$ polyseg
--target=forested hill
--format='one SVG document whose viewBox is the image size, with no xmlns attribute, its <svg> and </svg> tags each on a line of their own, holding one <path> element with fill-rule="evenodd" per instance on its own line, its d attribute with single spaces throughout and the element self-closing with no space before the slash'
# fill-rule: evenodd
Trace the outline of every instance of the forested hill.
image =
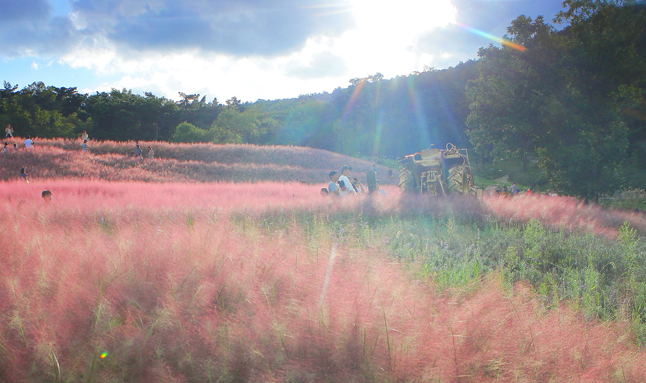
<svg viewBox="0 0 646 383">
<path fill-rule="evenodd" d="M 88 95 L 78 93 L 75 88 L 61 88 L 35 83 L 20 89 L 6 81 L 0 93 L 0 126 L 12 125 L 18 134 L 45 137 L 76 137 L 85 129 L 92 138 L 121 141 L 134 140 L 158 140 L 182 142 L 247 143 L 263 145 L 294 145 L 325 149 L 347 154 L 386 155 L 396 156 L 416 151 L 433 143 L 453 142 L 461 145 L 467 143 L 465 122 L 469 111 L 465 91 L 466 82 L 477 77 L 476 63 L 471 61 L 446 70 L 431 70 L 385 80 L 378 74 L 362 79 L 352 79 L 348 88 L 338 88 L 331 93 L 304 95 L 294 99 L 242 103 L 234 96 L 223 104 L 216 100 L 207 100 L 205 96 L 180 93 L 181 100 L 177 102 L 148 93 L 142 96 L 125 89 Z"/>
<path fill-rule="evenodd" d="M 461 145 L 468 144 L 465 121 L 469 111 L 465 88 L 468 80 L 477 78 L 478 72 L 474 60 L 446 70 L 430 70 L 386 80 L 381 78 L 379 74 L 362 79 L 352 79 L 348 88 L 334 90 L 331 94 L 319 94 L 303 96 L 296 99 L 273 101 L 259 101 L 255 104 L 282 122 L 270 139 L 280 143 L 317 147 L 348 154 L 381 155 L 398 156 L 418 151 L 432 144 L 442 145 L 448 141 Z"/>
</svg>

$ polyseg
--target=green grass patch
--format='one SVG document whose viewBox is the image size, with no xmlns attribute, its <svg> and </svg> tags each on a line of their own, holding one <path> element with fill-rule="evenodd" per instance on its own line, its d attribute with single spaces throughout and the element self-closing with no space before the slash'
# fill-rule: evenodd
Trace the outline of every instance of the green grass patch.
<svg viewBox="0 0 646 383">
<path fill-rule="evenodd" d="M 495 219 L 473 220 L 460 216 L 433 216 L 420 213 L 414 218 L 399 215 L 377 216 L 354 211 L 346 211 L 333 214 L 309 211 L 266 212 L 252 218 L 268 230 L 287 230 L 290 222 L 304 229 L 304 234 L 313 239 L 330 234 L 337 241 L 354 246 L 376 248 L 393 258 L 409 264 L 411 271 L 419 277 L 432 280 L 439 289 L 463 288 L 478 283 L 490 273 L 501 273 L 509 286 L 521 281 L 529 282 L 547 308 L 554 308 L 563 303 L 582 311 L 587 318 L 598 318 L 604 320 L 627 320 L 632 323 L 640 343 L 646 344 L 646 245 L 626 223 L 622 228 L 616 241 L 591 234 L 546 228 L 539 221 L 533 220 L 525 224 L 502 222 Z"/>
</svg>

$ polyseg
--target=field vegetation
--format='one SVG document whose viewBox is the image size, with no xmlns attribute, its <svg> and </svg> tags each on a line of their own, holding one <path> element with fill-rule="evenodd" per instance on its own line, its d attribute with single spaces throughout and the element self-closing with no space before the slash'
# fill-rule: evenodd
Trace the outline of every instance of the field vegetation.
<svg viewBox="0 0 646 383">
<path fill-rule="evenodd" d="M 195 184 L 53 180 L 34 179 L 29 183 L 14 181 L 0 183 L 2 255 L 0 265 L 0 381 L 67 382 L 87 381 L 206 382 L 327 382 L 483 382 L 526 381 L 639 382 L 645 380 L 646 356 L 641 348 L 646 338 L 644 259 L 646 223 L 639 214 L 598 209 L 568 198 L 535 196 L 508 198 L 490 197 L 480 201 L 399 199 L 395 187 L 384 186 L 390 195 L 339 201 L 320 197 L 314 186 L 297 183 L 205 183 Z M 39 193 L 46 188 L 55 194 L 52 202 L 43 201 Z"/>
<path fill-rule="evenodd" d="M 80 140 L 35 138 L 35 150 L 20 149 L 15 152 L 12 148 L 2 159 L 0 166 L 0 179 L 6 180 L 18 178 L 20 169 L 25 168 L 33 177 L 50 179 L 54 178 L 121 181 L 172 182 L 272 181 L 318 183 L 327 183 L 329 171 L 335 169 L 339 172 L 342 165 L 351 165 L 356 173 L 365 180 L 365 173 L 373 166 L 371 162 L 319 149 L 289 146 L 261 146 L 246 144 L 217 145 L 213 144 L 173 144 L 166 142 L 137 141 L 145 153 L 149 145 L 155 150 L 155 160 L 133 158 L 136 142 L 91 141 L 89 151 L 82 153 Z M 378 164 L 378 178 L 382 184 L 395 183 L 388 176 L 388 168 Z M 7 141 L 15 142 L 22 146 L 22 138 Z"/>
</svg>

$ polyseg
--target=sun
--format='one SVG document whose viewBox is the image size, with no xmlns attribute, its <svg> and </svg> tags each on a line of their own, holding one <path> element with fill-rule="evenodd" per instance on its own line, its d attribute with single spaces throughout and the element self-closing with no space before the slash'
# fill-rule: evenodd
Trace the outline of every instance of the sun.
<svg viewBox="0 0 646 383">
<path fill-rule="evenodd" d="M 410 44 L 420 33 L 456 22 L 456 10 L 450 0 L 350 0 L 352 11 L 357 23 L 358 29 L 367 35 L 377 36 L 385 38 L 389 41 L 399 41 L 403 44 Z"/>
<path fill-rule="evenodd" d="M 449 0 L 346 0 L 352 14 L 356 22 L 356 28 L 347 32 L 340 38 L 336 40 L 332 49 L 333 53 L 344 58 L 352 76 L 364 76 L 379 72 L 388 77 L 403 74 L 422 69 L 424 65 L 432 64 L 429 60 L 430 55 L 417 43 L 424 33 L 456 22 L 457 10 Z"/>
</svg>

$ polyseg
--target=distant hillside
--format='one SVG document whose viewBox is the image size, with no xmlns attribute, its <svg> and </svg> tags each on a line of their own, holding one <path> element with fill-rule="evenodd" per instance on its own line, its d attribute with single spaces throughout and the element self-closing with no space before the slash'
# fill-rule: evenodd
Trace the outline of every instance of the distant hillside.
<svg viewBox="0 0 646 383">
<path fill-rule="evenodd" d="M 209 101 L 197 94 L 185 95 L 177 102 L 148 92 L 141 96 L 126 89 L 90 94 L 79 93 L 76 87 L 58 87 L 35 82 L 22 88 L 5 81 L 4 88 L 0 87 L 0 126 L 11 124 L 17 135 L 25 136 L 78 138 L 84 130 L 94 139 L 119 141 L 142 140 L 156 141 L 222 143 L 245 143 L 261 145 L 295 145 L 329 150 L 350 155 L 383 156 L 396 157 L 419 150 L 432 144 L 442 146 L 449 141 L 461 147 L 469 144 L 465 123 L 470 110 L 465 91 L 468 81 L 477 79 L 479 75 L 476 61 L 470 61 L 445 70 L 428 70 L 385 80 L 381 74 L 352 79 L 349 87 L 336 89 L 330 93 L 311 94 L 283 100 L 260 100 L 242 103 L 235 96 L 223 105 L 216 99 Z"/>
<path fill-rule="evenodd" d="M 373 163 L 324 150 L 292 146 L 260 146 L 245 144 L 174 144 L 163 142 L 139 142 L 145 155 L 147 146 L 154 147 L 155 160 L 132 158 L 136 142 L 120 142 L 108 141 L 90 142 L 90 152 L 81 152 L 81 140 L 49 139 L 37 139 L 34 150 L 20 149 L 16 151 L 11 150 L 1 157 L 0 180 L 17 179 L 22 167 L 34 178 L 100 179 L 118 181 L 172 182 L 216 182 L 223 181 L 246 182 L 271 181 L 302 181 L 312 184 L 327 183 L 329 170 L 338 170 L 346 164 L 353 168 L 353 174 L 365 181 L 365 175 Z M 378 178 L 384 184 L 388 183 L 387 168 L 378 165 Z M 17 137 L 16 143 L 23 142 Z"/>
</svg>

